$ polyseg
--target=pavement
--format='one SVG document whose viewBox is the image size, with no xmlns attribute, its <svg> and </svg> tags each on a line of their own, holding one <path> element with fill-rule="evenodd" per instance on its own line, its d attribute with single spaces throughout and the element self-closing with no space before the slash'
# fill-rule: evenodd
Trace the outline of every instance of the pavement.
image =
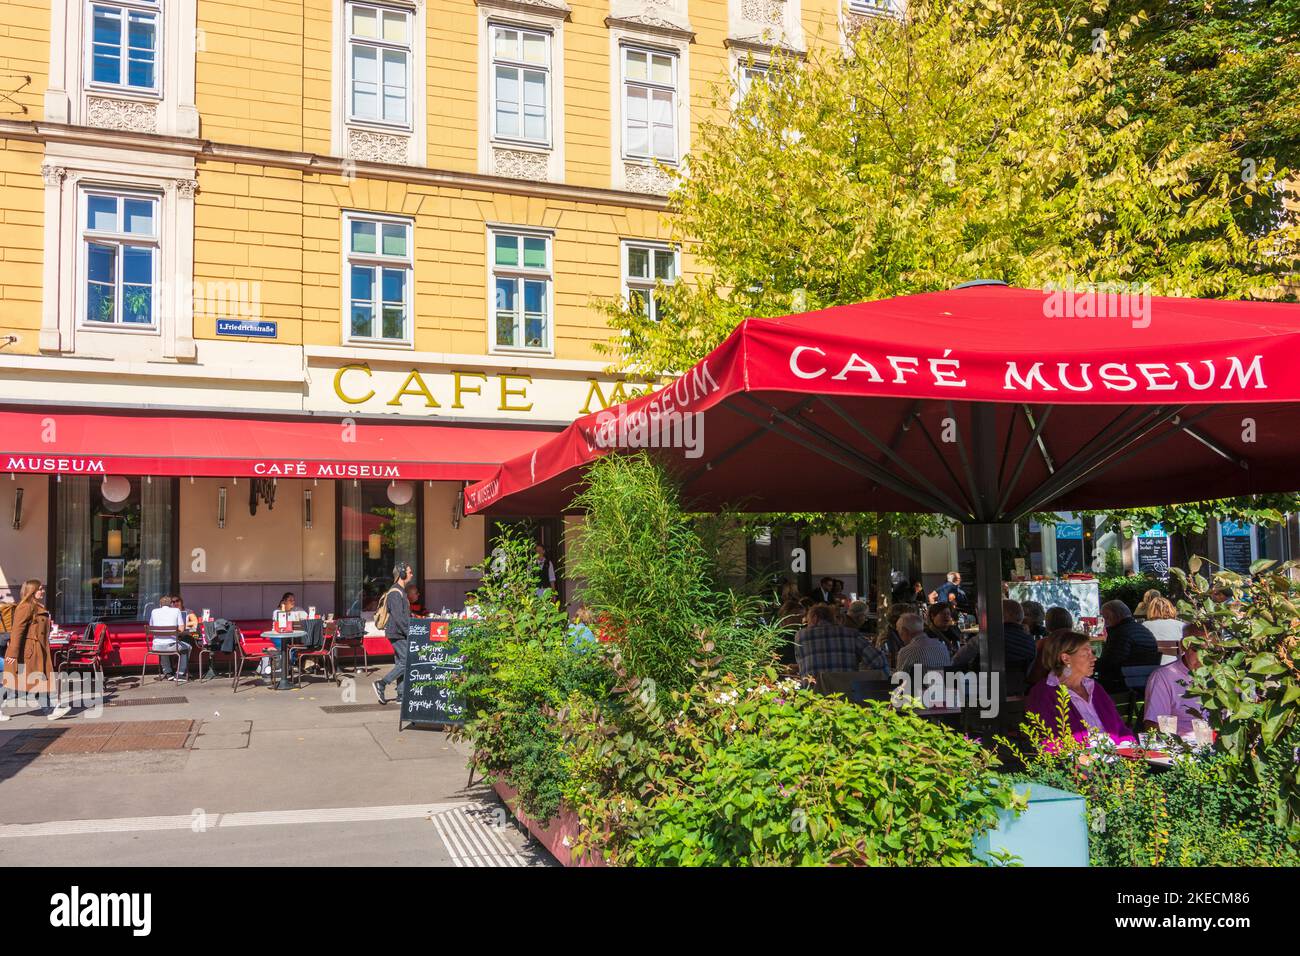
<svg viewBox="0 0 1300 956">
<path fill-rule="evenodd" d="M 153 668 L 142 683 L 138 673 L 109 676 L 102 704 L 50 722 L 41 710 L 8 700 L 3 711 L 13 719 L 0 724 L 0 861 L 7 865 L 150 866 L 221 865 L 330 865 L 549 866 L 555 863 L 513 820 L 493 792 L 479 781 L 469 782 L 467 745 L 451 741 L 442 730 L 398 725 L 398 704 L 377 705 L 370 686 L 374 671 L 336 682 L 308 679 L 299 690 L 276 691 L 254 679 L 233 692 L 229 678 L 181 684 L 160 680 Z"/>
</svg>

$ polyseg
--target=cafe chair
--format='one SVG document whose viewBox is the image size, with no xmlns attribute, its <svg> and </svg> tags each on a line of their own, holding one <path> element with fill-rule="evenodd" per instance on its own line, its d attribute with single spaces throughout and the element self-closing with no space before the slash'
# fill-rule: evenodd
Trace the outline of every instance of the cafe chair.
<svg viewBox="0 0 1300 956">
<path fill-rule="evenodd" d="M 242 629 L 236 628 L 238 638 L 233 652 L 232 673 L 232 693 L 237 693 L 239 683 L 243 673 L 244 666 L 249 662 L 259 663 L 262 658 L 261 654 L 253 653 L 248 646 Z"/>
<path fill-rule="evenodd" d="M 177 628 L 145 626 L 145 632 L 146 641 L 142 667 L 141 680 L 143 685 L 149 656 L 157 657 L 160 670 L 159 679 L 163 679 L 165 675 L 161 673 L 161 660 L 165 657 L 175 658 L 174 674 L 179 672 L 179 662 L 184 653 L 178 649 L 171 651 L 154 651 L 153 646 L 155 639 L 171 639 L 179 641 L 183 638 Z"/>
<path fill-rule="evenodd" d="M 65 669 L 74 670 L 88 667 L 94 672 L 102 674 L 104 661 L 110 648 L 109 631 L 107 624 L 103 622 L 96 622 L 87 626 L 81 637 L 74 639 L 62 653 L 57 669 L 61 674 Z"/>
<path fill-rule="evenodd" d="M 1127 719 L 1131 726 L 1136 726 L 1136 722 L 1140 716 L 1140 708 L 1145 699 L 1145 690 L 1148 679 L 1153 672 L 1158 669 L 1159 665 L 1134 665 L 1121 667 L 1125 686 L 1128 692 Z"/>
<path fill-rule="evenodd" d="M 297 665 L 297 682 L 300 687 L 305 674 L 305 665 L 307 660 L 316 660 L 320 662 L 323 675 L 330 680 L 338 681 L 335 656 L 336 648 L 334 643 L 337 632 L 337 628 L 327 624 L 323 629 L 321 647 L 298 650 L 296 655 Z"/>
<path fill-rule="evenodd" d="M 364 638 L 365 634 L 364 623 L 360 617 L 346 617 L 334 622 L 336 628 L 334 642 L 336 654 L 333 662 L 337 665 L 337 651 L 344 648 L 349 651 L 348 658 L 355 672 L 355 660 L 357 656 L 361 656 L 363 661 L 363 669 L 369 670 L 368 656 L 365 646 Z"/>
<path fill-rule="evenodd" d="M 847 696 L 850 702 L 861 705 L 869 700 L 883 702 L 889 702 L 895 689 L 892 681 L 882 677 L 870 677 L 872 673 L 880 675 L 884 672 L 876 671 L 872 672 L 857 672 L 852 675 L 854 678 L 850 684 Z"/>
</svg>

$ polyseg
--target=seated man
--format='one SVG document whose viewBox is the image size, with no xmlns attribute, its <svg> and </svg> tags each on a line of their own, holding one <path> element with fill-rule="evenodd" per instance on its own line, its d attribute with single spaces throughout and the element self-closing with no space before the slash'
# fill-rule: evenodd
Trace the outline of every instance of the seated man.
<svg viewBox="0 0 1300 956">
<path fill-rule="evenodd" d="M 180 652 L 177 662 L 175 679 L 179 684 L 187 681 L 188 660 L 192 645 L 180 639 L 186 628 L 186 617 L 182 609 L 174 605 L 173 595 L 163 595 L 160 599 L 160 606 L 151 611 L 148 623 L 150 628 L 170 629 L 176 632 L 175 638 L 151 638 L 149 650 L 167 653 L 174 650 Z M 171 656 L 159 656 L 160 668 L 164 677 L 172 679 Z"/>
<path fill-rule="evenodd" d="M 897 655 L 895 670 L 905 672 L 911 677 L 915 679 L 914 669 L 920 666 L 922 678 L 927 671 L 940 670 L 951 665 L 951 658 L 946 643 L 939 638 L 926 633 L 924 625 L 919 615 L 907 612 L 898 619 L 898 633 L 904 645 Z"/>
<path fill-rule="evenodd" d="M 1145 625 L 1133 618 L 1132 612 L 1122 600 L 1111 600 L 1101 606 L 1101 615 L 1106 625 L 1106 638 L 1102 653 L 1096 665 L 1096 677 L 1111 694 L 1125 692 L 1127 688 L 1122 669 L 1127 666 L 1154 665 L 1160 664 L 1161 657 L 1155 637 Z"/>
<path fill-rule="evenodd" d="M 835 624 L 833 609 L 825 604 L 816 604 L 808 611 L 807 624 L 795 636 L 795 656 L 801 677 L 815 679 L 823 672 L 881 669 L 888 677 L 889 666 L 884 654 L 874 646 L 856 629 Z"/>
<path fill-rule="evenodd" d="M 1057 630 L 1073 630 L 1075 625 L 1073 615 L 1066 607 L 1054 606 L 1047 610 L 1044 623 L 1047 635 Z"/>
<path fill-rule="evenodd" d="M 1024 620 L 1024 628 L 1036 641 L 1046 636 L 1047 630 L 1045 623 L 1045 611 L 1042 604 L 1036 601 L 1026 601 L 1021 604 Z"/>
<path fill-rule="evenodd" d="M 962 634 L 955 621 L 955 613 L 950 605 L 936 603 L 930 606 L 928 613 L 929 623 L 927 630 L 928 635 L 943 642 L 947 648 L 950 655 L 955 654 L 961 648 L 962 640 Z"/>
<path fill-rule="evenodd" d="M 1191 682 L 1190 674 L 1200 666 L 1198 654 L 1195 649 L 1187 646 L 1186 639 L 1191 636 L 1206 637 L 1205 627 L 1190 623 L 1185 625 L 1183 650 L 1180 657 L 1152 672 L 1146 684 L 1143 721 L 1144 729 L 1158 730 L 1160 716 L 1177 716 L 1177 735 L 1184 736 L 1193 733 L 1193 719 L 1207 719 L 1207 713 L 1198 698 L 1189 694 L 1187 688 Z"/>
<path fill-rule="evenodd" d="M 1037 645 L 1034 639 L 1023 626 L 1023 610 L 1018 602 L 1005 598 L 1002 602 L 1005 665 L 1007 672 L 1027 673 L 1037 657 Z M 979 670 L 979 637 L 973 637 L 958 653 L 953 662 L 954 666 L 964 670 Z"/>
</svg>

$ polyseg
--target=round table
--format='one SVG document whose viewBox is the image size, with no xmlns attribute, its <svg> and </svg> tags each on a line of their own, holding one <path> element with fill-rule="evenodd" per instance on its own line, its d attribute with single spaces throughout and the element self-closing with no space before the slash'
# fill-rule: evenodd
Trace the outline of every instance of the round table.
<svg viewBox="0 0 1300 956">
<path fill-rule="evenodd" d="M 299 641 L 307 637 L 307 632 L 301 628 L 286 632 L 268 631 L 262 632 L 261 636 L 265 639 L 279 642 L 282 671 L 280 680 L 274 687 L 278 690 L 289 690 L 294 689 L 288 678 L 291 667 L 290 652 L 290 645 L 295 641 Z"/>
</svg>

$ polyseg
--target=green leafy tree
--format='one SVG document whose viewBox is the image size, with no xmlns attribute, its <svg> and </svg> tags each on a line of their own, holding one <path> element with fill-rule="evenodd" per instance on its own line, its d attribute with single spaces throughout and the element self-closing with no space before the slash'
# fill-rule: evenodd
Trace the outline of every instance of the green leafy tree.
<svg viewBox="0 0 1300 956">
<path fill-rule="evenodd" d="M 1261 159 L 1270 158 L 1293 175 L 1300 167 L 1300 4 L 1295 0 L 1116 0 L 1108 4 L 1081 3 L 1076 0 L 1042 0 L 1038 7 L 1072 19 L 1075 48 L 1087 51 L 1101 37 L 1111 38 L 1120 27 L 1137 23 L 1123 40 L 1127 53 L 1115 66 L 1112 101 L 1143 122 L 1143 148 L 1152 153 L 1185 139 L 1215 144 L 1193 176 L 1204 183 L 1223 173 L 1233 178 L 1254 177 Z M 1242 230 L 1253 233 L 1267 230 L 1282 212 L 1288 193 L 1278 188 L 1247 196 L 1232 211 Z"/>
<path fill-rule="evenodd" d="M 1074 281 L 1149 283 L 1154 293 L 1239 298 L 1278 298 L 1291 274 L 1300 232 L 1293 223 L 1246 231 L 1233 216 L 1258 196 L 1275 197 L 1280 171 L 1263 155 L 1248 179 L 1231 174 L 1231 144 L 1194 124 L 1171 136 L 1172 121 L 1128 107 L 1135 41 L 1145 22 L 1134 13 L 1107 18 L 1104 42 L 1080 45 L 1078 32 L 1105 7 L 990 0 L 917 0 L 902 18 L 876 18 L 854 35 L 851 55 L 822 50 L 802 63 L 779 61 L 767 82 L 758 81 L 730 117 L 701 123 L 690 156 L 671 196 L 674 230 L 698 265 L 699 277 L 659 289 L 663 311 L 655 320 L 618 302 L 606 305 L 616 335 L 606 347 L 616 366 L 629 371 L 686 369 L 719 344 L 741 320 L 942 289 L 982 276 L 1030 287 Z M 899 533 L 909 519 L 869 515 L 854 519 L 887 535 Z M 718 116 L 727 117 L 726 90 L 718 90 Z"/>
<path fill-rule="evenodd" d="M 944 289 L 980 276 L 1032 287 L 1075 280 L 1150 283 L 1154 292 L 1232 298 L 1278 296 L 1298 237 L 1294 225 L 1249 236 L 1233 219 L 1233 208 L 1275 185 L 1276 165 L 1262 158 L 1249 182 L 1223 173 L 1206 182 L 1195 175 L 1224 150 L 1218 140 L 1170 139 L 1152 153 L 1146 145 L 1152 121 L 1132 115 L 1117 98 L 1116 75 L 1131 54 L 1132 23 L 1117 24 L 1097 48 L 1078 49 L 1062 14 L 994 0 L 917 0 L 904 16 L 877 18 L 854 34 L 852 54 L 818 51 L 804 64 L 780 64 L 771 82 L 757 82 L 731 118 L 702 122 L 671 199 L 674 227 L 701 267 L 701 277 L 661 289 L 668 313 L 656 321 L 615 305 L 612 353 L 624 368 L 683 369 L 696 362 L 748 316 L 773 316 L 890 296 Z"/>
</svg>

